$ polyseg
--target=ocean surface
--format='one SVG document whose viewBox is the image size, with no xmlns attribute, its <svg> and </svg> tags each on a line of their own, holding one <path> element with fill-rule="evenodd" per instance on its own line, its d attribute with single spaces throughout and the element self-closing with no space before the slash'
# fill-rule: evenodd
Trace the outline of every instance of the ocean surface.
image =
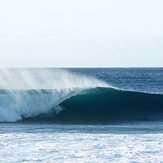
<svg viewBox="0 0 163 163">
<path fill-rule="evenodd" d="M 163 68 L 71 68 L 63 69 L 47 68 L 45 69 L 41 68 L 39 69 L 0 69 L 0 162 L 94 162 L 161 162 L 163 159 Z"/>
</svg>

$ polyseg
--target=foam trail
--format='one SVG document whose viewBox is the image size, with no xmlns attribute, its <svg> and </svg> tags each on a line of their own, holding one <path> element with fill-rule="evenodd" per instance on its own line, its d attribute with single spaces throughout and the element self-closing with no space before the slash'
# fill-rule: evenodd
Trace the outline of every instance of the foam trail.
<svg viewBox="0 0 163 163">
<path fill-rule="evenodd" d="M 0 96 L 0 121 L 3 122 L 5 121 L 10 122 L 20 120 L 23 118 L 34 117 L 41 114 L 49 112 L 52 108 L 56 107 L 56 114 L 62 109 L 58 105 L 63 101 L 78 93 L 77 92 L 87 88 L 102 87 L 110 87 L 104 82 L 90 77 L 80 76 L 72 73 L 66 70 L 60 69 L 0 69 L 0 91 L 1 89 Z"/>
</svg>

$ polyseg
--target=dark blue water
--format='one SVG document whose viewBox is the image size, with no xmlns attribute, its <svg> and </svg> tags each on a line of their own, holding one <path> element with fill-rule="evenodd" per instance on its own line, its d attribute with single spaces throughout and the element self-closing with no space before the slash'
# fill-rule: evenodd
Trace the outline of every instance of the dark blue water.
<svg viewBox="0 0 163 163">
<path fill-rule="evenodd" d="M 128 90 L 132 90 L 149 93 L 154 93 L 163 94 L 163 68 L 77 68 L 73 69 L 67 69 L 69 70 L 76 73 L 81 75 L 92 76 L 102 80 L 105 81 L 113 86 L 123 89 Z"/>
</svg>

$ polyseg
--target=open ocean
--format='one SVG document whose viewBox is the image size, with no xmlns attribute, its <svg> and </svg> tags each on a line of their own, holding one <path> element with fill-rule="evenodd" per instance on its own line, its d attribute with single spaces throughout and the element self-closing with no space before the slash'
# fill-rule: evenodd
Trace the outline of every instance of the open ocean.
<svg viewBox="0 0 163 163">
<path fill-rule="evenodd" d="M 81 162 L 163 162 L 163 68 L 70 68 L 64 69 L 46 68 L 34 69 L 0 69 L 0 162 Z"/>
</svg>

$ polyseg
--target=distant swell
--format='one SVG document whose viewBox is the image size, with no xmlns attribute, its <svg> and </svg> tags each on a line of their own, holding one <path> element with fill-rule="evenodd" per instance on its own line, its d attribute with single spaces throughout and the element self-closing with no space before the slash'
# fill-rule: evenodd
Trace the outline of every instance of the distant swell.
<svg viewBox="0 0 163 163">
<path fill-rule="evenodd" d="M 67 99 L 60 103 L 59 103 L 58 107 L 63 109 L 56 113 L 56 108 L 55 106 L 47 112 L 31 118 L 25 118 L 25 121 L 30 122 L 40 122 L 69 123 L 102 123 L 113 122 L 136 121 L 151 121 L 163 120 L 163 95 L 151 94 L 143 93 L 128 91 L 117 90 L 112 88 L 103 88 L 97 87 L 99 88 L 86 89 L 79 92 L 75 95 Z"/>
</svg>

